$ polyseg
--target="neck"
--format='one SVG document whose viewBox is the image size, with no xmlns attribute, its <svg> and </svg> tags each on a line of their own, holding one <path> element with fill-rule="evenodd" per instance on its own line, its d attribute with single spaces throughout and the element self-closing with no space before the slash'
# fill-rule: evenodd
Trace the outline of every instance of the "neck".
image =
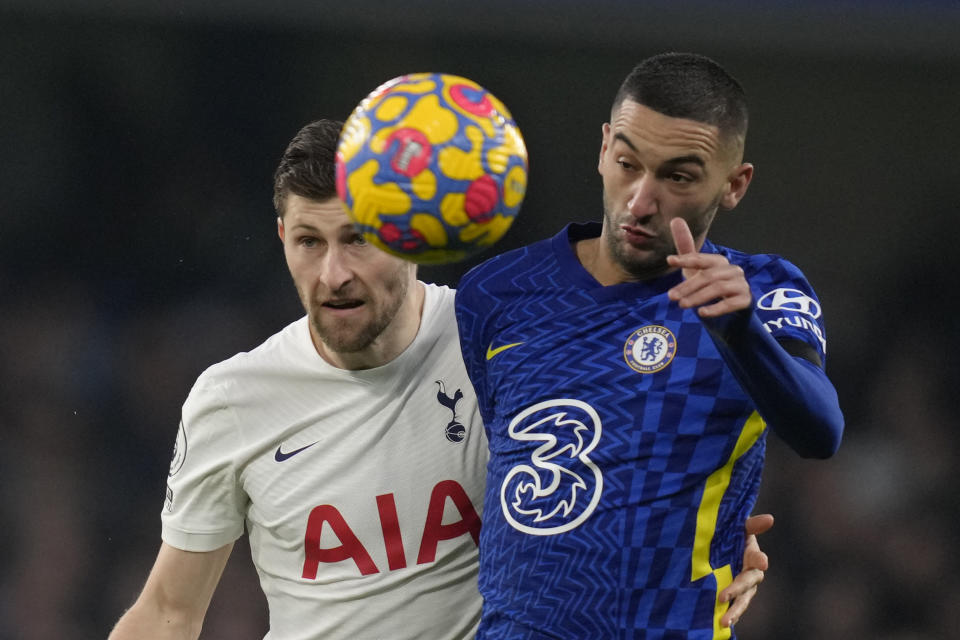
<svg viewBox="0 0 960 640">
<path fill-rule="evenodd" d="M 629 282 L 637 282 L 657 277 L 674 270 L 665 266 L 665 268 L 640 275 L 629 272 L 625 269 L 610 255 L 609 248 L 603 236 L 577 241 L 574 245 L 574 252 L 580 263 L 595 280 L 604 287 Z"/>
</svg>

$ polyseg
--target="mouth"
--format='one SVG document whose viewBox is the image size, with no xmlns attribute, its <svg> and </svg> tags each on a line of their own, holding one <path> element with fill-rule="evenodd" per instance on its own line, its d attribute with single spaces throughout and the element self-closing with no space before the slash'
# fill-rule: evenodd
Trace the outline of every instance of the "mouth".
<svg viewBox="0 0 960 640">
<path fill-rule="evenodd" d="M 333 299 L 322 302 L 321 306 L 336 313 L 339 312 L 348 312 L 354 309 L 357 309 L 365 304 L 362 300 L 356 299 Z"/>
<path fill-rule="evenodd" d="M 657 237 L 654 233 L 643 227 L 626 224 L 621 224 L 619 228 L 622 231 L 627 242 L 634 246 L 641 247 L 646 247 L 653 243 Z"/>
</svg>

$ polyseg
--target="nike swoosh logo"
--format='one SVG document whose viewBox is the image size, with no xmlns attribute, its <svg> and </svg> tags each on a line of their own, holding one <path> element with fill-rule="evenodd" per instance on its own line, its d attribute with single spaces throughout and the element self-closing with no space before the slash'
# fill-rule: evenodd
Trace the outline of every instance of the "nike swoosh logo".
<svg viewBox="0 0 960 640">
<path fill-rule="evenodd" d="M 486 360 L 490 360 L 497 355 L 502 352 L 506 350 L 523 344 L 523 342 L 513 343 L 504 345 L 494 348 L 492 343 L 489 345 L 486 354 Z"/>
<path fill-rule="evenodd" d="M 275 453 L 275 461 L 282 462 L 307 449 L 311 447 L 317 443 L 315 442 L 310 444 L 294 450 L 293 451 L 285 452 L 282 451 L 282 445 L 278 446 L 278 447 Z"/>
</svg>

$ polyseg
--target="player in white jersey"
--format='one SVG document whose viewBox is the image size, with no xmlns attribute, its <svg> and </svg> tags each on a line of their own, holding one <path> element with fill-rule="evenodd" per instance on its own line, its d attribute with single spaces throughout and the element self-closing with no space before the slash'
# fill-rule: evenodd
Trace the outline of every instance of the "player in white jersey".
<svg viewBox="0 0 960 640">
<path fill-rule="evenodd" d="M 475 583 L 486 447 L 482 426 L 476 418 L 476 400 L 457 349 L 452 289 L 413 282 L 425 290 L 420 328 L 412 342 L 395 360 L 371 369 L 347 370 L 330 365 L 312 346 L 307 318 L 294 322 L 261 346 L 208 369 L 197 382 L 187 400 L 163 518 L 163 540 L 168 544 L 188 551 L 211 551 L 233 542 L 247 526 L 252 553 L 269 606 L 271 638 L 464 638 L 478 620 L 479 597 Z"/>
<path fill-rule="evenodd" d="M 438 640 L 472 638 L 482 607 L 477 587 L 477 552 L 487 448 L 474 394 L 461 357 L 450 289 L 417 281 L 415 266 L 366 245 L 352 226 L 335 194 L 333 160 L 341 123 L 320 120 L 303 128 L 289 145 L 275 176 L 275 202 L 285 258 L 307 314 L 255 349 L 208 368 L 197 380 L 184 406 L 163 509 L 161 550 L 141 595 L 116 625 L 110 639 L 198 638 L 206 610 L 235 541 L 246 530 L 270 614 L 270 638 L 277 640 L 407 638 Z M 737 616 L 750 603 L 767 561 L 753 541 L 744 558 L 745 569 L 726 593 L 738 597 L 731 609 Z"/>
</svg>

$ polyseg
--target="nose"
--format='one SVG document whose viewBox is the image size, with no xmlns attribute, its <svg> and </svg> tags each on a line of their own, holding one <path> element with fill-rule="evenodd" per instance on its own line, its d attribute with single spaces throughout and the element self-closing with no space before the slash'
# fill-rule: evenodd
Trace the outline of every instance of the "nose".
<svg viewBox="0 0 960 640">
<path fill-rule="evenodd" d="M 322 259 L 320 267 L 319 280 L 331 291 L 336 291 L 340 289 L 350 282 L 354 276 L 354 272 L 349 257 L 344 250 L 336 245 L 330 245 Z"/>
<path fill-rule="evenodd" d="M 631 186 L 630 195 L 627 205 L 629 211 L 635 218 L 643 218 L 654 214 L 658 211 L 659 201 L 658 191 L 656 177 L 649 172 L 645 172 L 638 176 Z"/>
</svg>

